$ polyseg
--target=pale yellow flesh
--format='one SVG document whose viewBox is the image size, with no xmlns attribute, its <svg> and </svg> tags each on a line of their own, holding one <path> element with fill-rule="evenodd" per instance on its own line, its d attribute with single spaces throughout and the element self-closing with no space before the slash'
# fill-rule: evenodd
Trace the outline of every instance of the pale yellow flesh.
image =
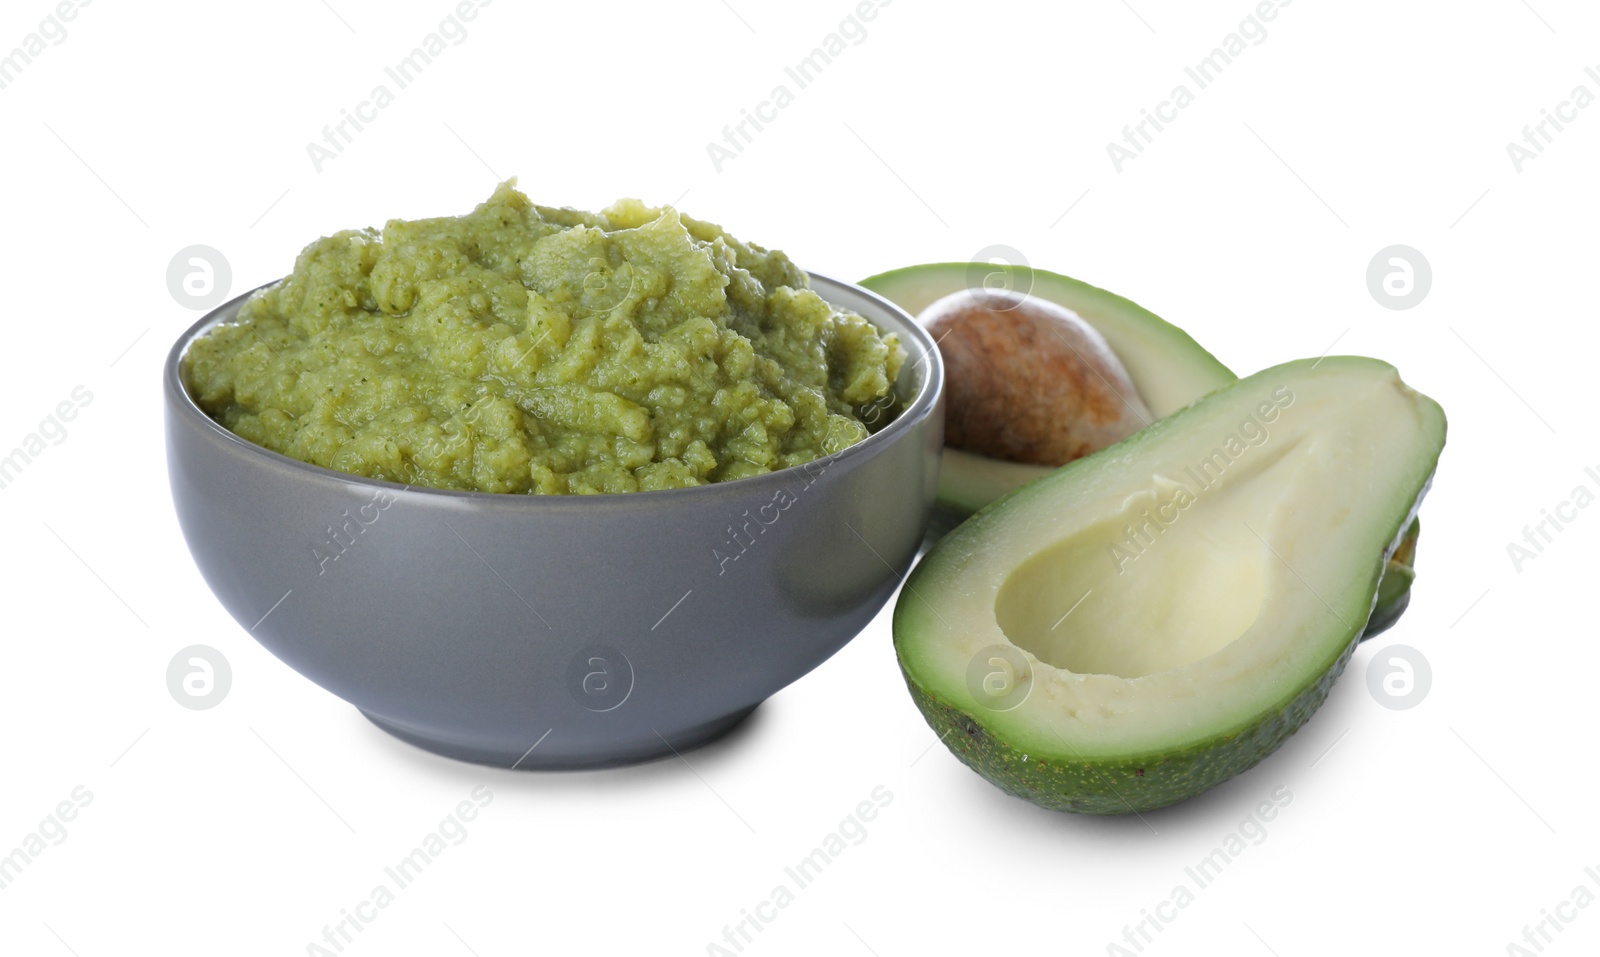
<svg viewBox="0 0 1600 957">
<path fill-rule="evenodd" d="M 1055 467 L 999 460 L 947 446 L 941 452 L 939 485 L 941 500 L 968 512 L 972 512 L 1012 491 L 1053 471 Z"/>
<path fill-rule="evenodd" d="M 1436 404 L 1405 387 L 1391 367 L 1373 360 L 1331 359 L 1287 366 L 1283 382 L 1253 377 L 1213 398 L 1058 476 L 1050 476 L 956 531 L 917 579 L 905 622 L 940 639 L 902 643 L 902 659 L 919 683 L 955 703 L 969 703 L 984 722 L 1028 736 L 1046 729 L 1084 755 L 1125 753 L 1205 739 L 1260 714 L 1327 669 L 1366 621 L 1380 562 L 1426 481 L 1416 451 L 1443 440 L 1443 418 Z M 1018 646 L 1032 664 L 1032 686 L 1022 706 L 988 713 L 966 691 L 969 662 L 994 643 Z M 1148 525 L 1130 545 L 1127 529 L 1165 505 L 1168 522 Z M 1191 499 L 1185 508 L 1175 505 L 1181 487 Z M 1195 478 L 1208 460 L 1207 488 Z"/>
</svg>

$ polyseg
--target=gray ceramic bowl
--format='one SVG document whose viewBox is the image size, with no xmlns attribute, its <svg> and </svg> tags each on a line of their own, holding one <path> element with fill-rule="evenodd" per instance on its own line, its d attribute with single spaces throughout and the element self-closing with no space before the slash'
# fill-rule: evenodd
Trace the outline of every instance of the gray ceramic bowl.
<svg viewBox="0 0 1600 957">
<path fill-rule="evenodd" d="M 813 669 L 849 641 L 882 608 L 914 558 L 934 496 L 942 434 L 942 363 L 928 335 L 897 306 L 856 286 L 812 275 L 818 294 L 899 335 L 911 357 L 896 385 L 906 408 L 894 422 L 850 449 L 809 466 L 698 488 L 605 496 L 541 497 L 409 488 L 304 464 L 249 443 L 204 415 L 179 377 L 179 360 L 192 341 L 214 325 L 231 320 L 246 297 L 235 298 L 191 327 L 172 348 L 163 370 L 169 478 L 180 525 L 198 567 L 223 606 L 254 638 L 289 666 L 357 707 L 384 730 L 417 746 L 459 759 L 515 768 L 580 768 L 641 761 L 699 745 L 728 730 L 769 696 Z"/>
</svg>

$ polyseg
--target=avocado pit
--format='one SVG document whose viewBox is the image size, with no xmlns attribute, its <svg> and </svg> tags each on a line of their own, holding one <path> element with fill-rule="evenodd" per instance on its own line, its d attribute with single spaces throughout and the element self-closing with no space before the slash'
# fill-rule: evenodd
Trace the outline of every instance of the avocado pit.
<svg viewBox="0 0 1600 957">
<path fill-rule="evenodd" d="M 1071 310 L 1051 301 L 1011 291 L 978 289 L 958 291 L 932 303 L 920 318 L 937 341 L 946 366 L 946 443 L 951 447 L 1002 460 L 1056 467 L 1111 445 L 1143 427 L 1154 418 L 1118 357 L 1097 330 Z"/>
</svg>

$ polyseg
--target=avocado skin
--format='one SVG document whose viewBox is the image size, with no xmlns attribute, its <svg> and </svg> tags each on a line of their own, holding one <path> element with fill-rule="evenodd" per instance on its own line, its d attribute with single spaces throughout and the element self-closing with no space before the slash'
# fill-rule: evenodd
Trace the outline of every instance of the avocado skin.
<svg viewBox="0 0 1600 957">
<path fill-rule="evenodd" d="M 1420 530 L 1420 519 L 1413 519 L 1404 537 L 1386 564 L 1376 597 L 1374 607 L 1361 638 L 1365 641 L 1387 630 L 1396 623 L 1409 605 L 1411 590 L 1415 577 L 1415 556 Z"/>
<path fill-rule="evenodd" d="M 980 721 L 919 688 L 902 669 L 913 700 L 942 742 L 965 764 L 1005 792 L 1052 810 L 1099 815 L 1124 815 L 1163 808 L 1202 793 L 1256 765 L 1283 744 L 1321 706 L 1360 641 L 1354 635 L 1332 665 L 1284 706 L 1249 725 L 1182 749 L 1100 761 L 1041 759 L 1018 751 L 988 731 Z"/>
</svg>

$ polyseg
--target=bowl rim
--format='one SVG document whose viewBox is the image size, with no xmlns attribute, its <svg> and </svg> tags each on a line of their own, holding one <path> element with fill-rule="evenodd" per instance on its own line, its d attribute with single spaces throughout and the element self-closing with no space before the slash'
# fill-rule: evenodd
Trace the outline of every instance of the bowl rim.
<svg viewBox="0 0 1600 957">
<path fill-rule="evenodd" d="M 921 353 L 910 363 L 927 365 L 916 392 L 895 420 L 876 433 L 835 453 L 796 466 L 744 478 L 683 488 L 591 495 L 542 495 L 447 489 L 400 483 L 344 472 L 296 459 L 251 442 L 227 429 L 204 412 L 190 394 L 181 375 L 181 360 L 194 341 L 237 311 L 250 297 L 283 281 L 279 279 L 256 287 L 215 307 L 181 333 L 168 352 L 162 371 L 165 408 L 228 453 L 248 457 L 258 466 L 303 481 L 384 491 L 389 494 L 485 507 L 552 509 L 636 508 L 689 503 L 691 499 L 710 502 L 720 499 L 747 500 L 748 493 L 763 489 L 791 488 L 795 478 L 817 481 L 816 462 L 826 462 L 826 468 L 870 458 L 903 437 L 933 413 L 943 395 L 945 366 L 935 340 L 907 311 L 886 298 L 859 285 L 807 270 L 812 290 L 837 307 L 824 285 L 867 300 L 899 328 L 889 328 L 876 316 L 859 313 L 881 331 L 899 334 L 909 353 Z"/>
</svg>

